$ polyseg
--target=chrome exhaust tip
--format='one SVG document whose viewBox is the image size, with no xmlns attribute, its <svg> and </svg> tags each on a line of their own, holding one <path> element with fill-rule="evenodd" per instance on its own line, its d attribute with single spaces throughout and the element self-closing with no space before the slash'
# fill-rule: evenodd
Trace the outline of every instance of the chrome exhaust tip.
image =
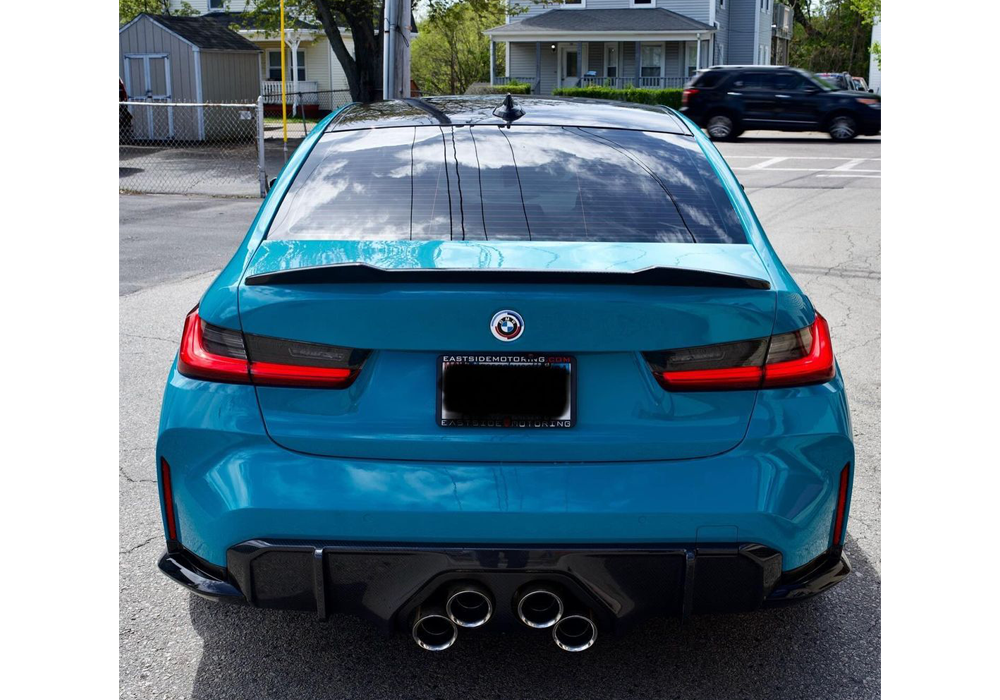
<svg viewBox="0 0 1000 700">
<path fill-rule="evenodd" d="M 564 610 L 564 604 L 561 597 L 554 588 L 546 585 L 538 585 L 525 590 L 519 597 L 516 608 L 518 617 L 526 626 L 538 629 L 548 628 L 557 624 L 563 616 Z"/>
<path fill-rule="evenodd" d="M 590 613 L 568 614 L 561 618 L 553 629 L 552 635 L 556 645 L 564 651 L 575 652 L 583 651 L 595 645 L 598 633 L 597 627 Z"/>
<path fill-rule="evenodd" d="M 470 583 L 457 585 L 449 591 L 445 606 L 445 610 L 448 617 L 456 626 L 467 628 L 475 628 L 483 625 L 491 619 L 493 612 L 493 604 L 492 597 L 486 589 L 476 584 Z"/>
<path fill-rule="evenodd" d="M 412 629 L 412 636 L 420 648 L 431 651 L 442 651 L 452 646 L 458 638 L 458 626 L 437 606 L 432 608 L 419 608 L 415 614 Z"/>
</svg>

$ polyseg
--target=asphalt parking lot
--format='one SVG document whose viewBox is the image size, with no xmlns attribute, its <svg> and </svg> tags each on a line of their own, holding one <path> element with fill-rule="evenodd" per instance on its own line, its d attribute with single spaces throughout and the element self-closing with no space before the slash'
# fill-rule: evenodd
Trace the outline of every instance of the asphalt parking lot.
<svg viewBox="0 0 1000 700">
<path fill-rule="evenodd" d="M 719 148 L 734 168 L 780 256 L 829 322 L 850 397 L 858 463 L 846 547 L 856 571 L 846 582 L 807 604 L 746 615 L 697 617 L 682 625 L 674 620 L 653 621 L 620 638 L 602 637 L 593 649 L 581 654 L 560 653 L 547 635 L 463 636 L 450 651 L 434 654 L 421 650 L 405 635 L 386 637 L 367 624 L 341 615 L 323 623 L 308 615 L 217 605 L 189 595 L 155 570 L 163 542 L 156 494 L 154 452 L 159 409 L 166 374 L 178 344 L 183 318 L 239 243 L 256 212 L 260 200 L 166 195 L 121 195 L 120 201 L 120 674 L 122 698 L 574 698 L 874 698 L 880 695 L 880 138 L 864 138 L 838 145 L 822 135 L 798 137 L 752 133 Z"/>
</svg>

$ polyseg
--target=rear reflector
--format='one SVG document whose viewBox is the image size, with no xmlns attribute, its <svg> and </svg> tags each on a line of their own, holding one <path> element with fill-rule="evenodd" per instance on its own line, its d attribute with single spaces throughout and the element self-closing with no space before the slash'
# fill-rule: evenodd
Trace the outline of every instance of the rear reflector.
<svg viewBox="0 0 1000 700">
<path fill-rule="evenodd" d="M 169 465 L 165 459 L 161 458 L 161 484 L 163 495 L 163 504 L 164 508 L 168 540 L 178 541 L 175 508 L 173 499 L 170 469 Z"/>
<path fill-rule="evenodd" d="M 178 372 L 191 378 L 230 383 L 249 383 L 266 386 L 329 388 L 346 388 L 355 380 L 370 351 L 254 335 L 245 336 L 241 332 L 210 325 L 200 318 L 196 308 L 187 316 L 178 359 Z"/>
<path fill-rule="evenodd" d="M 844 525 L 847 501 L 847 494 L 849 479 L 849 473 L 850 465 L 846 465 L 840 475 L 837 505 L 836 508 L 832 540 L 833 546 L 838 546 L 842 543 L 844 530 Z"/>
<path fill-rule="evenodd" d="M 814 324 L 796 331 L 763 338 L 707 346 L 643 353 L 657 381 L 668 391 L 750 390 L 764 388 L 799 386 L 827 382 L 835 376 L 835 365 L 828 325 L 822 316 L 816 312 Z"/>
</svg>

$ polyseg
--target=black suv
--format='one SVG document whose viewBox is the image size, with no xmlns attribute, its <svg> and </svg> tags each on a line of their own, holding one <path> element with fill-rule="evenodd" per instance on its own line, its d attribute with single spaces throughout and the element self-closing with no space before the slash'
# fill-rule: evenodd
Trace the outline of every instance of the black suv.
<svg viewBox="0 0 1000 700">
<path fill-rule="evenodd" d="M 826 131 L 834 140 L 847 141 L 858 135 L 880 134 L 881 122 L 880 98 L 872 94 L 851 90 L 838 90 L 807 72 L 799 69 L 775 66 L 717 66 L 701 71 L 683 91 L 681 111 L 705 130 L 713 140 L 734 139 L 747 129 L 793 131 Z"/>
</svg>

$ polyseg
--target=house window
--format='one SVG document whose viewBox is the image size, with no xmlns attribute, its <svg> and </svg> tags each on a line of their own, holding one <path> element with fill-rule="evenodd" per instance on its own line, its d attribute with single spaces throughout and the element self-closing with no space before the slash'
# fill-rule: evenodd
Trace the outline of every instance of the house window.
<svg viewBox="0 0 1000 700">
<path fill-rule="evenodd" d="M 656 6 L 656 0 L 630 0 L 630 5 L 633 7 L 639 7 L 643 8 Z"/>
<path fill-rule="evenodd" d="M 210 10 L 224 10 L 225 0 L 209 0 L 208 6 Z"/>
<path fill-rule="evenodd" d="M 689 78 L 697 72 L 698 68 L 697 62 L 698 58 L 698 51 L 697 42 L 686 42 L 685 58 L 686 68 L 685 73 Z"/>
<path fill-rule="evenodd" d="M 663 55 L 663 44 L 653 44 L 649 45 L 643 44 L 641 52 L 641 77 L 660 77 L 662 73 Z"/>
<path fill-rule="evenodd" d="M 605 43 L 604 55 L 605 75 L 608 77 L 618 77 L 617 68 L 618 70 L 618 47 L 617 43 Z"/>
<path fill-rule="evenodd" d="M 562 4 L 569 7 L 580 8 L 585 7 L 586 0 L 562 0 Z"/>
<path fill-rule="evenodd" d="M 280 50 L 268 50 L 268 80 L 281 81 L 281 63 Z M 300 50 L 296 52 L 297 56 L 298 81 L 302 81 L 306 80 L 305 62 L 305 52 Z M 291 55 L 289 51 L 286 55 L 286 74 L 289 80 L 293 79 L 291 74 L 292 68 Z"/>
</svg>

